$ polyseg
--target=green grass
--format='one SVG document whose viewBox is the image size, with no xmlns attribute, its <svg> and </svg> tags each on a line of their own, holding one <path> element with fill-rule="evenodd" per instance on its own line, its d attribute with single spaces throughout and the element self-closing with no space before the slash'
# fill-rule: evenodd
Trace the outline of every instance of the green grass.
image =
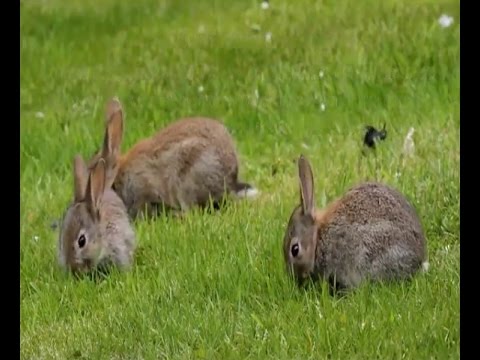
<svg viewBox="0 0 480 360">
<path fill-rule="evenodd" d="M 459 357 L 459 161 L 459 1 L 350 1 L 274 0 L 269 11 L 262 11 L 258 1 L 90 0 L 26 0 L 21 2 L 21 236 L 20 241 L 21 357 L 27 359 L 147 359 L 170 358 L 226 359 L 450 359 Z M 72 165 L 76 152 L 88 158 L 102 142 L 104 102 L 113 95 L 119 96 L 126 110 L 125 149 L 178 117 L 190 115 L 205 115 L 223 119 L 236 137 L 241 160 L 241 177 L 259 187 L 261 195 L 257 200 L 240 202 L 212 215 L 193 211 L 183 220 L 162 218 L 134 223 L 140 244 L 132 272 L 113 275 L 103 282 L 78 281 L 60 271 L 56 262 L 56 233 L 49 224 L 61 215 L 73 194 Z M 294 160 L 301 152 L 308 156 L 314 166 L 318 206 L 322 206 L 360 180 L 379 179 L 401 189 L 417 208 L 427 233 L 431 270 L 408 284 L 386 285 L 366 284 L 345 298 L 335 300 L 320 288 L 299 291 L 285 275 L 281 248 L 284 229 L 292 208 L 298 201 L 297 175 Z M 372 156 L 359 160 L 364 125 L 387 123 L 388 137 L 378 150 L 376 161 Z M 405 135 L 412 125 L 415 129 L 415 157 L 402 164 L 401 152 Z M 437 20 L 443 12 L 455 18 L 453 26 L 441 29 Z M 265 40 L 265 32 L 272 32 L 271 43 Z"/>
</svg>

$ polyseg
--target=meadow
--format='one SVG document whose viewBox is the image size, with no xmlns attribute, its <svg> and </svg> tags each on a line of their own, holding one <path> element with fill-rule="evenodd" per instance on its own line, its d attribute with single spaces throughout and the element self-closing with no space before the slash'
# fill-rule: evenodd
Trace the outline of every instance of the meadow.
<svg viewBox="0 0 480 360">
<path fill-rule="evenodd" d="M 125 1 L 103 0 L 21 0 L 20 147 L 21 226 L 20 239 L 20 356 L 24 359 L 459 359 L 460 347 L 460 193 L 460 69 L 459 1 L 408 0 L 362 1 L 272 0 L 267 10 L 254 0 L 147 0 Z M 132 271 L 113 274 L 103 281 L 77 280 L 61 271 L 56 260 L 57 229 L 51 228 L 73 197 L 73 158 L 77 153 L 89 158 L 103 141 L 104 104 L 111 96 L 119 96 L 126 112 L 123 150 L 181 116 L 200 115 L 222 119 L 234 135 L 241 159 L 240 176 L 260 189 L 258 198 L 235 202 L 211 215 L 195 209 L 183 219 L 165 217 L 134 222 L 139 245 Z M 302 152 L 309 158 L 314 168 L 317 204 L 322 207 L 355 184 L 366 179 L 383 181 L 402 191 L 418 210 L 428 241 L 430 270 L 406 284 L 366 284 L 346 297 L 331 297 L 322 285 L 301 290 L 285 274 L 281 243 L 290 213 L 299 200 L 296 160 Z M 389 135 L 375 150 L 362 157 L 362 141 L 365 124 L 380 127 L 385 123 Z M 411 158 L 402 157 L 403 141 L 410 127 L 414 127 L 415 152 Z M 442 14 L 452 15 L 454 22 L 445 28 L 438 21 Z"/>
</svg>

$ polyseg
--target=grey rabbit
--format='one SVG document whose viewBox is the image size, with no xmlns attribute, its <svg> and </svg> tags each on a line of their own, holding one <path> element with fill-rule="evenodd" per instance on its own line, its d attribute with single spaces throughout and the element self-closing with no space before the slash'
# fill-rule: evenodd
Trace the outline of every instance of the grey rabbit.
<svg viewBox="0 0 480 360">
<path fill-rule="evenodd" d="M 85 163 L 81 156 L 77 155 L 74 160 L 74 201 L 67 209 L 62 221 L 58 243 L 58 259 L 61 266 L 77 274 L 88 272 L 94 269 L 108 270 L 112 264 L 122 270 L 129 268 L 132 262 L 136 244 L 135 233 L 130 222 L 125 205 L 115 192 L 106 186 L 106 167 L 104 159 L 100 159 L 89 172 Z"/>
<path fill-rule="evenodd" d="M 409 278 L 422 268 L 425 272 L 428 268 L 426 241 L 422 226 L 414 208 L 400 192 L 386 185 L 375 182 L 368 182 L 352 187 L 341 197 L 333 201 L 323 209 L 316 209 L 315 205 L 314 182 L 312 168 L 305 156 L 301 155 L 298 160 L 298 166 L 300 185 L 300 205 L 295 208 L 290 217 L 284 238 L 283 251 L 288 272 L 293 275 L 300 286 L 308 279 L 322 279 L 329 282 L 333 289 L 341 289 L 345 290 L 357 287 L 365 279 L 376 281 L 401 280 Z"/>
</svg>

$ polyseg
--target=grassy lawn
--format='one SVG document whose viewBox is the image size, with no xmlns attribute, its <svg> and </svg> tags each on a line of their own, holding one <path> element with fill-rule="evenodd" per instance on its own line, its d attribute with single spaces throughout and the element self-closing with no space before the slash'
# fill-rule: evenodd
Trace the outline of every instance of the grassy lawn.
<svg viewBox="0 0 480 360">
<path fill-rule="evenodd" d="M 460 34 L 458 1 L 272 0 L 269 10 L 262 10 L 259 1 L 91 0 L 26 0 L 21 2 L 21 235 L 20 239 L 21 359 L 247 359 L 459 359 L 459 267 L 459 163 L 459 94 Z M 103 111 L 106 100 L 116 94 L 126 110 L 124 149 L 177 118 L 193 114 L 222 118 L 235 136 L 241 160 L 241 179 L 252 183 L 262 192 L 258 198 L 238 202 L 212 215 L 193 210 L 185 219 L 163 218 L 135 223 L 139 246 L 132 272 L 114 274 L 104 281 L 75 280 L 60 270 L 55 259 L 58 230 L 51 229 L 51 222 L 60 217 L 73 195 L 72 165 L 75 153 L 88 157 L 100 146 L 103 134 Z M 318 285 L 316 289 L 300 290 L 286 277 L 281 248 L 287 220 L 299 197 L 295 159 L 303 152 L 314 166 L 317 204 L 321 207 L 360 180 L 377 179 L 397 187 L 412 201 L 421 217 L 428 240 L 430 271 L 407 284 L 383 285 L 366 284 L 345 298 L 332 298 Z M 360 156 L 364 125 L 382 126 L 386 122 L 388 137 L 379 147 L 376 156 Z M 404 162 L 401 155 L 404 139 L 410 127 L 415 127 L 415 156 Z M 453 25 L 443 28 L 437 20 L 444 12 L 454 17 Z"/>
</svg>

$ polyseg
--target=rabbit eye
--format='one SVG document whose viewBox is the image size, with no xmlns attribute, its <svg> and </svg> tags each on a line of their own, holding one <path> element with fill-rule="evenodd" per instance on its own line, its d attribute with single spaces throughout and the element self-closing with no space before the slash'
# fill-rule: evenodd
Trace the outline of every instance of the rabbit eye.
<svg viewBox="0 0 480 360">
<path fill-rule="evenodd" d="M 292 256 L 295 257 L 298 255 L 299 251 L 299 246 L 298 244 L 294 244 L 291 249 Z"/>
<path fill-rule="evenodd" d="M 78 241 L 78 245 L 81 249 L 82 248 L 85 246 L 86 242 L 85 234 L 84 236 L 83 234 L 79 237 Z"/>
</svg>

